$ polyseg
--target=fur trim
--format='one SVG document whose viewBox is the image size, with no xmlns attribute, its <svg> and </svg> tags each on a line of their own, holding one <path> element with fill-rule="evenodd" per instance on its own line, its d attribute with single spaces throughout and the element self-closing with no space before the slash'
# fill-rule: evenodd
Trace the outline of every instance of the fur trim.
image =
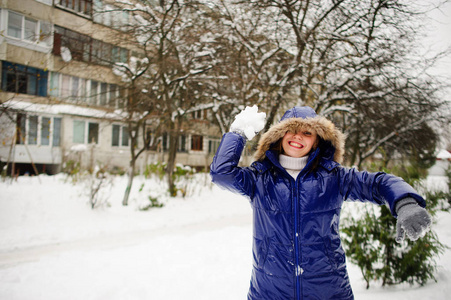
<svg viewBox="0 0 451 300">
<path fill-rule="evenodd" d="M 343 162 L 344 155 L 345 135 L 339 130 L 338 130 L 332 122 L 324 117 L 320 116 L 317 116 L 313 118 L 288 118 L 272 126 L 261 138 L 258 144 L 256 153 L 255 153 L 254 157 L 256 161 L 262 161 L 266 156 L 265 152 L 270 149 L 271 145 L 275 143 L 283 137 L 288 132 L 296 133 L 296 132 L 308 130 L 313 130 L 324 140 L 330 142 L 335 149 L 333 160 L 339 163 Z"/>
</svg>

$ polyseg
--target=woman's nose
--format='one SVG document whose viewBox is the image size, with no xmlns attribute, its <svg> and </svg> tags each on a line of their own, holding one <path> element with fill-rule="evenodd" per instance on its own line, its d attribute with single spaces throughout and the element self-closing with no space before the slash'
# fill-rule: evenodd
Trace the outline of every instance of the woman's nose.
<svg viewBox="0 0 451 300">
<path fill-rule="evenodd" d="M 302 139 L 303 137 L 302 133 L 296 133 L 294 136 L 299 139 Z"/>
</svg>

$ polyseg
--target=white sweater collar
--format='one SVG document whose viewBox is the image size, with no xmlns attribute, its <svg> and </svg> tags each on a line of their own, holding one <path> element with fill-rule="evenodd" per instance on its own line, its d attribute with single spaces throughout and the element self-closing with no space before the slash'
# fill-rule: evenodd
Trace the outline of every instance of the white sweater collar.
<svg viewBox="0 0 451 300">
<path fill-rule="evenodd" d="M 306 165 L 307 164 L 308 156 L 297 158 L 292 157 L 281 154 L 279 156 L 279 162 L 284 169 L 294 178 L 296 179 L 297 176 Z"/>
</svg>

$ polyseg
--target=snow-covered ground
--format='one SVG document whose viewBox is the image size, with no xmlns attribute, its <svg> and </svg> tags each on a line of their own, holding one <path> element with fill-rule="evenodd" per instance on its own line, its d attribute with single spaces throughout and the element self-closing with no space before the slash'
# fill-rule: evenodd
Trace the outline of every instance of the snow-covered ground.
<svg viewBox="0 0 451 300">
<path fill-rule="evenodd" d="M 71 185 L 63 175 L 56 176 L 21 177 L 15 182 L 0 182 L 0 299 L 11 300 L 41 300 L 80 299 L 85 300 L 196 299 L 246 299 L 251 269 L 251 240 L 252 232 L 250 207 L 245 198 L 220 189 L 210 183 L 208 176 L 199 176 L 191 184 L 189 198 L 164 199 L 166 206 L 145 211 L 139 210 L 150 194 L 157 194 L 163 183 L 139 178 L 135 180 L 128 207 L 120 205 L 127 178 L 117 177 L 101 197 L 109 203 L 92 211 L 88 203 L 86 184 Z M 438 260 L 437 282 L 431 282 L 423 287 L 406 285 L 382 288 L 375 283 L 367 291 L 358 267 L 348 262 L 349 272 L 356 299 L 381 299 L 385 297 L 398 300 L 427 299 L 448 299 L 451 294 L 451 250 L 447 250 Z M 449 213 L 440 213 L 433 228 L 443 243 L 451 247 L 451 219 Z M 441 181 L 440 176 L 432 181 Z"/>
</svg>

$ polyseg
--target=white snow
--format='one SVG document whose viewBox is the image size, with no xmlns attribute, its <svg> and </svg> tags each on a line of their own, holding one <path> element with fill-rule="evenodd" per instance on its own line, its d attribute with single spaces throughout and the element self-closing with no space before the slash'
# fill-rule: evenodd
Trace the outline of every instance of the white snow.
<svg viewBox="0 0 451 300">
<path fill-rule="evenodd" d="M 41 113 L 54 114 L 66 114 L 84 116 L 88 117 L 107 118 L 118 118 L 119 114 L 108 113 L 104 110 L 97 109 L 68 104 L 55 105 L 32 103 L 26 101 L 16 100 L 8 100 L 1 104 L 0 107 L 5 107 L 6 109 L 10 109 L 23 110 L 29 112 Z"/>
<path fill-rule="evenodd" d="M 17 300 L 104 300 L 145 300 L 202 299 L 229 300 L 246 299 L 252 264 L 252 215 L 250 206 L 245 198 L 231 193 L 212 185 L 208 175 L 198 174 L 190 181 L 188 198 L 161 198 L 165 204 L 163 208 L 144 211 L 138 210 L 149 194 L 165 187 L 161 181 L 136 177 L 131 193 L 129 206 L 125 207 L 121 205 L 127 177 L 114 177 L 110 189 L 103 191 L 101 196 L 105 205 L 94 210 L 90 208 L 86 194 L 86 185 L 79 182 L 75 185 L 63 175 L 31 177 L 20 177 L 15 181 L 0 182 L 0 299 Z M 385 299 L 409 300 L 414 299 L 447 299 L 451 292 L 451 249 L 438 258 L 437 284 L 432 281 L 423 287 L 405 285 L 382 288 L 375 282 L 368 291 L 357 266 L 347 262 L 356 300 Z M 439 213 L 437 222 L 433 227 L 442 242 L 451 247 L 451 219 L 448 213 Z M 444 180 L 437 177 L 433 180 Z"/>
<path fill-rule="evenodd" d="M 63 60 L 63 61 L 68 62 L 70 62 L 72 59 L 71 53 L 69 48 L 62 46 L 61 45 L 60 54 L 61 52 L 61 56 Z"/>
<path fill-rule="evenodd" d="M 248 140 L 252 140 L 255 135 L 264 128 L 266 115 L 265 113 L 258 113 L 258 107 L 255 105 L 251 107 L 247 107 L 235 116 L 235 121 L 231 124 L 230 131 L 238 131 L 243 132 L 246 136 Z"/>
<path fill-rule="evenodd" d="M 450 160 L 451 158 L 451 153 L 444 149 L 441 149 L 437 155 L 437 159 L 446 160 Z"/>
<path fill-rule="evenodd" d="M 77 152 L 84 152 L 88 150 L 88 146 L 84 144 L 77 144 L 79 145 L 75 145 L 71 146 L 70 151 Z"/>
</svg>

